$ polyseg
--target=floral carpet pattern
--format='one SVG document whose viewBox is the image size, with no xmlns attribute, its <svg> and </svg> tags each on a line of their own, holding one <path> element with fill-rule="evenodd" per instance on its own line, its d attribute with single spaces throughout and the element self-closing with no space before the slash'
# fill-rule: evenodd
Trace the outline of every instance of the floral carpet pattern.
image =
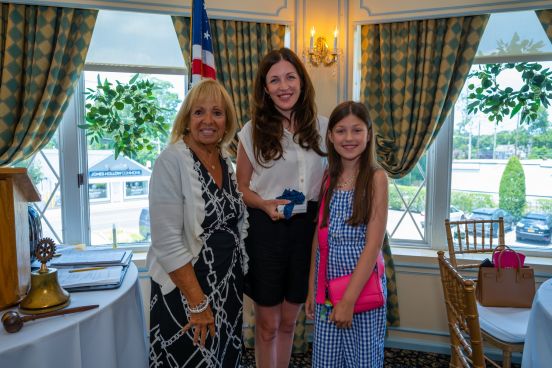
<svg viewBox="0 0 552 368">
<path fill-rule="evenodd" d="M 445 368 L 449 366 L 450 356 L 445 354 L 429 353 L 409 350 L 385 348 L 385 357 L 384 368 Z M 297 368 L 302 368 L 311 367 L 311 353 L 309 349 L 309 352 L 302 354 L 296 354 L 292 355 L 290 367 Z M 242 363 L 242 368 L 254 368 L 254 349 L 246 349 Z M 512 364 L 511 368 L 520 368 L 520 364 Z"/>
</svg>

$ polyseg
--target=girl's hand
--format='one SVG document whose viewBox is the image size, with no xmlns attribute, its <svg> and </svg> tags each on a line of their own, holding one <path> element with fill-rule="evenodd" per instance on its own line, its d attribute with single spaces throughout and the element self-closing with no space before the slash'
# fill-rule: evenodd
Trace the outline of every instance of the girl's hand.
<svg viewBox="0 0 552 368">
<path fill-rule="evenodd" d="M 205 346 L 206 337 L 209 332 L 212 338 L 215 336 L 215 329 L 214 318 L 210 307 L 207 307 L 207 309 L 200 313 L 190 313 L 189 323 L 183 327 L 183 333 L 187 332 L 191 328 L 193 328 L 194 336 L 194 345 L 197 345 L 199 341 L 201 347 Z"/>
<path fill-rule="evenodd" d="M 278 210 L 278 206 L 287 204 L 291 201 L 283 199 L 274 199 L 272 200 L 265 200 L 262 209 L 273 221 L 278 221 L 276 220 L 284 219 L 284 214 L 279 212 Z"/>
<path fill-rule="evenodd" d="M 307 318 L 311 320 L 315 319 L 314 318 L 314 314 L 315 304 L 313 291 L 309 290 L 305 304 L 305 313 Z"/>
<path fill-rule="evenodd" d="M 342 300 L 336 304 L 334 307 L 329 317 L 330 321 L 335 323 L 336 327 L 341 328 L 348 328 L 352 327 L 353 312 L 354 308 L 354 304 L 346 302 L 345 300 Z"/>
</svg>

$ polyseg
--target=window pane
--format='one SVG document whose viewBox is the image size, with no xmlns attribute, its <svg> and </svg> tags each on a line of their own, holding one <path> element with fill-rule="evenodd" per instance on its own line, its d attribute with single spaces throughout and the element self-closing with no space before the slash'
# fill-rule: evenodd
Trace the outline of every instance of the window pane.
<svg viewBox="0 0 552 368">
<path fill-rule="evenodd" d="M 478 49 L 478 56 L 505 55 L 525 55 L 547 53 L 552 53 L 552 45 L 549 40 L 534 11 L 525 11 L 527 12 L 497 13 L 491 15 Z"/>
<path fill-rule="evenodd" d="M 86 60 L 87 63 L 168 67 L 185 67 L 185 63 L 179 46 L 175 30 L 170 16 L 135 12 L 126 12 L 101 10 L 98 15 Z"/>
<path fill-rule="evenodd" d="M 389 209 L 387 226 L 387 230 L 393 240 L 406 240 L 421 241 L 425 240 L 424 225 L 424 216 L 426 201 L 426 170 L 427 154 L 424 154 L 413 170 L 406 176 L 400 179 L 389 181 Z"/>
<path fill-rule="evenodd" d="M 480 82 L 473 76 L 466 84 L 455 107 L 452 174 L 451 181 L 451 205 L 473 218 L 497 218 L 501 216 L 505 219 L 506 244 L 524 248 L 531 248 L 541 251 L 551 251 L 550 234 L 552 224 L 547 222 L 552 214 L 552 163 L 552 127 L 550 120 L 552 109 L 540 108 L 536 121 L 521 123 L 519 113 L 510 119 L 507 113 L 503 121 L 496 123 L 480 112 L 474 115 L 468 113 L 468 84 Z M 518 72 L 514 70 L 508 70 L 500 74 L 499 84 L 501 89 L 510 87 L 516 92 L 523 84 Z M 543 68 L 552 68 L 552 62 L 540 62 Z M 472 66 L 472 72 L 479 70 L 480 66 Z M 531 220 L 539 216 L 539 220 Z"/>
<path fill-rule="evenodd" d="M 51 238 L 57 243 L 63 243 L 61 213 L 60 179 L 58 139 L 57 131 L 47 146 L 32 157 L 17 164 L 16 166 L 27 168 L 29 177 L 37 189 L 41 197 L 41 201 L 30 203 L 37 211 L 41 219 L 42 236 Z"/>
<path fill-rule="evenodd" d="M 151 150 L 145 149 L 130 157 L 121 154 L 115 159 L 113 135 L 105 134 L 98 141 L 94 141 L 88 136 L 88 191 L 90 206 L 90 219 L 91 245 L 113 244 L 115 238 L 118 243 L 128 244 L 147 241 L 149 237 L 149 222 L 148 195 L 152 164 L 167 143 L 170 132 L 170 127 L 162 137 L 150 136 Z M 154 92 L 157 104 L 165 109 L 163 113 L 165 121 L 171 124 L 184 97 L 184 76 L 172 75 L 141 75 L 138 80 L 149 80 L 156 85 Z M 123 85 L 129 82 L 136 75 L 132 73 L 116 73 L 104 72 L 100 73 L 87 71 L 85 75 L 85 90 L 92 93 L 97 88 L 98 78 L 104 85 L 106 79 L 115 88 L 118 82 Z M 127 124 L 135 124 L 136 119 L 128 106 L 117 110 Z M 88 111 L 98 102 L 88 98 L 86 102 Z M 126 125 L 123 129 L 129 129 Z"/>
</svg>

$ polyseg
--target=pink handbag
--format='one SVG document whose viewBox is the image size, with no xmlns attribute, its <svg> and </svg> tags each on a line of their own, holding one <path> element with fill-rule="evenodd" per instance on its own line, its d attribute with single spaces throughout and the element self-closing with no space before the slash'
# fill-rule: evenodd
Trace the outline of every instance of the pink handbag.
<svg viewBox="0 0 552 368">
<path fill-rule="evenodd" d="M 493 262 L 495 268 L 515 268 L 524 267 L 525 256 L 522 252 L 517 252 L 513 250 L 507 246 L 499 246 L 494 249 L 492 257 Z"/>
<path fill-rule="evenodd" d="M 385 301 L 381 279 L 381 276 L 384 271 L 383 261 L 380 253 L 377 260 L 376 265 L 370 277 L 363 288 L 354 306 L 354 313 L 359 313 L 382 307 L 384 305 Z M 332 279 L 328 283 L 328 290 L 329 298 L 333 305 L 336 305 L 343 297 L 351 278 L 351 274 Z"/>
</svg>

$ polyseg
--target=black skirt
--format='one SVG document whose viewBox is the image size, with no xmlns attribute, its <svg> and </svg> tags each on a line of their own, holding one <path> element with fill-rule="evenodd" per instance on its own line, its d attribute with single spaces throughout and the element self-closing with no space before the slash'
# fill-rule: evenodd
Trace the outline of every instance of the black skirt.
<svg viewBox="0 0 552 368">
<path fill-rule="evenodd" d="M 249 256 L 249 271 L 246 277 L 245 293 L 256 303 L 263 306 L 275 306 L 285 301 L 300 304 L 305 302 L 308 290 L 308 279 L 310 264 L 312 243 L 315 227 L 315 220 L 318 207 L 316 202 L 308 202 L 307 213 L 293 215 L 290 219 L 274 221 L 262 210 L 248 208 L 249 216 L 249 224 L 248 235 L 244 242 Z"/>
</svg>

